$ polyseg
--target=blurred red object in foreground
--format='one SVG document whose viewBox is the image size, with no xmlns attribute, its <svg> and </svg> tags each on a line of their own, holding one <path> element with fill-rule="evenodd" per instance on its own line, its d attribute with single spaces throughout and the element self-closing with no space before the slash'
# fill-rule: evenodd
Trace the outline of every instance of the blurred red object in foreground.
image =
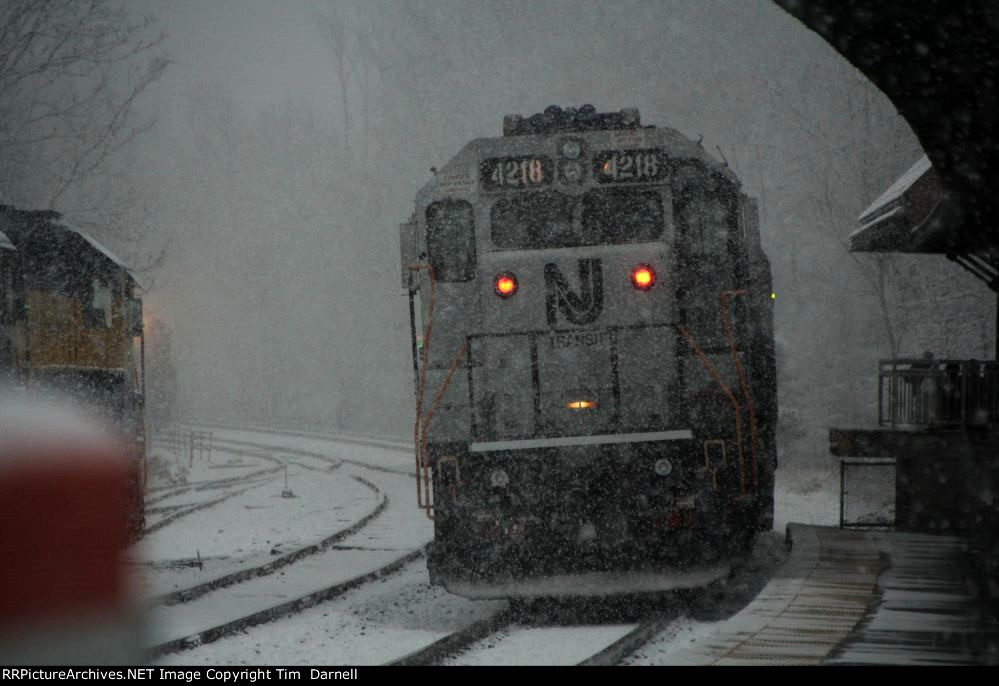
<svg viewBox="0 0 999 686">
<path fill-rule="evenodd" d="M 4 560 L 0 568 L 0 663 L 71 664 L 130 663 L 140 659 L 137 615 L 132 607 L 129 582 L 122 558 L 129 536 L 129 509 L 134 498 L 135 478 L 129 457 L 119 443 L 68 409 L 0 397 L 0 531 Z"/>
</svg>

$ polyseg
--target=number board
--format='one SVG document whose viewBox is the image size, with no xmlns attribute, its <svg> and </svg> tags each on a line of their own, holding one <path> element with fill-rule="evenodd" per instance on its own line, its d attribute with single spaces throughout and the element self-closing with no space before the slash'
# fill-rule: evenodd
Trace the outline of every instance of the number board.
<svg viewBox="0 0 999 686">
<path fill-rule="evenodd" d="M 600 183 L 647 182 L 661 181 L 667 178 L 668 172 L 667 157 L 664 151 L 659 149 L 638 149 L 634 150 L 610 150 L 597 152 L 593 158 L 593 177 Z"/>
<path fill-rule="evenodd" d="M 554 176 L 553 164 L 550 158 L 545 156 L 520 156 L 516 157 L 489 158 L 480 164 L 480 180 L 482 187 L 486 190 L 511 190 L 529 188 L 537 188 L 551 184 Z"/>
</svg>

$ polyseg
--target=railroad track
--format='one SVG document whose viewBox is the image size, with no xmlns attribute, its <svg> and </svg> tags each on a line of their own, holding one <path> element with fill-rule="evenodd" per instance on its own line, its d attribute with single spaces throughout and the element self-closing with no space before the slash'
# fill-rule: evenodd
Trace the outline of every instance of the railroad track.
<svg viewBox="0 0 999 686">
<path fill-rule="evenodd" d="M 256 480 L 258 482 L 237 490 L 228 492 L 218 498 L 188 505 L 181 505 L 170 507 L 164 517 L 151 524 L 147 524 L 142 535 L 147 536 L 175 523 L 179 520 L 196 513 L 216 506 L 230 499 L 254 489 L 274 482 L 274 478 L 270 479 Z M 147 514 L 152 512 L 147 508 Z M 152 513 L 159 514 L 157 511 Z"/>
<path fill-rule="evenodd" d="M 660 594 L 651 598 L 641 596 L 599 600 L 574 599 L 513 602 L 507 609 L 462 628 L 419 649 L 387 663 L 393 666 L 494 663 L 496 648 L 506 642 L 517 644 L 558 645 L 575 641 L 580 644 L 579 656 L 569 658 L 573 664 L 584 666 L 606 666 L 619 664 L 658 636 L 682 624 L 686 616 L 704 615 L 706 607 L 718 615 L 712 620 L 733 614 L 751 601 L 764 583 L 752 561 L 734 566 L 728 578 L 701 588 Z M 534 657 L 526 653 L 524 660 L 529 663 Z"/>
<path fill-rule="evenodd" d="M 439 665 L 458 661 L 470 652 L 491 650 L 490 640 L 496 642 L 522 631 L 543 631 L 555 638 L 560 631 L 559 627 L 535 616 L 531 611 L 514 605 L 485 619 L 475 622 L 432 643 L 423 648 L 389 662 L 388 666 Z M 617 664 L 666 629 L 677 620 L 675 611 L 672 616 L 656 616 L 628 627 L 623 635 L 602 646 L 595 652 L 575 663 L 584 666 L 597 665 L 604 666 Z M 591 626 L 600 630 L 600 624 Z"/>
<path fill-rule="evenodd" d="M 412 441 L 360 434 L 348 433 L 333 433 L 314 430 L 299 430 L 262 428 L 244 425 L 221 423 L 196 423 L 184 424 L 188 426 L 194 426 L 215 429 L 231 430 L 272 435 L 283 435 L 359 445 L 403 451 L 412 451 Z"/>
<path fill-rule="evenodd" d="M 598 614 L 585 620 L 583 629 L 593 634 L 574 662 L 586 665 L 607 665 L 619 663 L 680 621 L 684 614 L 694 614 L 693 608 L 713 595 L 712 606 L 728 605 L 724 612 L 736 612 L 755 595 L 755 589 L 737 574 L 727 584 L 674 595 L 670 601 L 660 605 L 655 613 L 634 614 L 630 620 L 620 619 L 613 611 L 602 617 Z M 537 609 L 515 603 L 482 619 L 478 619 L 388 663 L 401 665 L 464 662 L 488 659 L 492 645 L 547 633 L 555 641 L 564 640 L 580 627 L 563 627 L 564 621 L 553 622 Z M 423 554 L 423 546 L 401 554 L 396 554 L 362 573 L 350 575 L 280 602 L 218 622 L 197 631 L 161 642 L 151 650 L 155 658 L 198 647 L 249 629 L 257 625 L 301 614 L 307 609 L 357 590 L 361 596 L 348 595 L 351 604 L 372 594 L 364 589 L 378 580 L 387 580 Z M 317 458 L 330 459 L 330 455 L 271 443 L 217 437 L 217 443 L 231 449 L 263 451 L 313 460 Z M 371 554 L 377 549 L 354 546 L 348 534 L 323 548 L 284 563 L 285 568 L 295 570 L 295 561 L 352 553 Z M 369 470 L 373 480 L 405 478 L 405 496 L 410 493 L 412 472 L 343 459 L 344 464 Z M 191 588 L 178 593 L 169 601 L 178 607 L 223 588 L 204 587 L 190 594 Z M 231 584 L 255 583 L 252 572 L 240 571 Z M 407 601 L 400 596 L 397 610 L 405 617 Z M 402 553 L 388 545 L 381 553 Z M 409 518 L 417 515 L 406 507 L 402 504 Z M 394 646 L 386 645 L 384 653 L 392 654 Z M 405 578 L 411 578 L 415 571 L 409 567 Z M 282 435 L 301 436 L 295 432 L 281 432 Z M 367 526 L 361 525 L 356 533 L 363 533 Z M 272 579 L 275 568 L 266 572 Z M 239 643 L 251 640 L 244 636 Z M 379 517 L 370 520 L 377 525 Z M 320 621 L 310 614 L 312 622 Z"/>
<path fill-rule="evenodd" d="M 162 514 L 166 516 L 145 527 L 144 536 L 155 532 L 191 514 L 216 506 L 253 488 L 273 482 L 274 478 L 265 478 L 287 469 L 287 465 L 293 465 L 310 471 L 329 472 L 340 467 L 343 462 L 315 452 L 299 451 L 303 455 L 321 461 L 322 467 L 309 464 L 305 461 L 277 458 L 274 453 L 288 452 L 271 448 L 263 444 L 252 445 L 244 443 L 231 450 L 222 449 L 221 444 L 233 443 L 221 440 L 215 442 L 217 451 L 231 453 L 240 457 L 253 457 L 273 463 L 273 467 L 257 470 L 243 475 L 188 484 L 158 487 L 149 489 L 155 496 L 146 500 L 146 513 L 155 515 Z M 216 499 L 181 505 L 159 505 L 165 501 L 187 493 L 218 490 L 245 484 L 253 484 L 237 491 L 231 491 Z"/>
<path fill-rule="evenodd" d="M 516 617 L 516 612 L 510 608 L 485 619 L 475 622 L 432 643 L 421 649 L 386 664 L 390 666 L 422 666 L 442 664 L 447 658 L 468 649 L 474 644 L 496 633 L 512 624 Z"/>
<path fill-rule="evenodd" d="M 226 478 L 150 488 L 147 492 L 155 495 L 146 498 L 147 525 L 142 535 L 147 536 L 175 523 L 188 516 L 216 506 L 248 491 L 273 482 L 275 474 L 285 468 L 280 461 L 261 451 L 235 451 L 239 457 L 250 456 L 272 463 L 273 466 Z M 224 493 L 219 497 L 199 501 L 176 504 L 164 504 L 173 499 L 193 493 L 220 491 Z M 151 518 L 157 519 L 151 523 L 147 521 Z M 230 489 L 240 486 L 246 486 L 235 490 Z"/>
<path fill-rule="evenodd" d="M 264 443 L 216 437 L 214 443 L 236 446 L 237 448 L 267 450 L 284 454 L 303 456 L 312 458 L 329 459 L 316 451 L 287 447 L 278 447 L 271 443 Z M 336 458 L 340 463 L 349 464 L 373 471 L 397 474 L 402 474 L 415 477 L 415 471 L 407 467 L 395 468 L 372 464 L 359 460 L 344 458 Z M 345 442 L 369 447 L 386 448 L 386 445 L 351 440 Z M 330 438 L 318 438 L 311 436 L 305 436 L 317 440 L 324 440 L 333 443 L 338 442 L 338 439 Z M 390 449 L 396 451 L 404 450 L 398 445 L 392 444 Z M 284 435 L 299 435 L 288 432 L 280 432 Z"/>
<path fill-rule="evenodd" d="M 196 614 L 211 615 L 211 606 L 221 607 L 220 598 L 226 595 L 257 596 L 264 599 L 257 606 L 235 614 L 219 611 L 218 618 L 197 630 L 159 640 L 150 649 L 151 657 L 158 657 L 209 643 L 256 625 L 294 614 L 390 574 L 425 553 L 422 545 L 401 549 L 395 547 L 365 548 L 365 533 L 393 508 L 390 498 L 378 485 L 358 474 L 345 475 L 369 489 L 377 498 L 377 506 L 352 524 L 313 544 L 299 547 L 265 563 L 243 568 L 215 579 L 163 595 L 155 599 L 154 621 L 166 612 L 180 613 L 203 601 L 205 607 L 197 606 Z M 340 459 L 315 451 L 301 450 L 280 445 L 215 438 L 215 445 L 220 448 L 260 456 L 282 455 L 279 461 L 327 473 L 345 463 L 399 480 L 402 476 L 398 471 Z M 308 562 L 314 567 L 323 568 L 326 559 L 338 554 L 353 558 L 358 571 L 328 584 L 310 583 L 307 572 L 296 572 L 296 563 Z M 288 577 L 296 577 L 297 587 L 288 593 Z M 291 596 L 288 601 L 273 603 L 273 595 Z M 273 578 L 275 589 L 269 592 L 264 587 Z M 368 565 L 355 563 L 366 555 L 370 558 Z M 411 485 L 406 477 L 404 487 L 407 496 Z M 297 592 L 300 587 L 310 586 L 306 592 Z M 381 529 L 392 530 L 391 524 L 384 524 Z M 295 456 L 305 460 L 292 460 L 287 456 Z M 405 517 L 414 514 L 406 510 Z M 321 465 L 309 464 L 317 460 Z M 246 602 L 232 604 L 243 606 Z"/>
<path fill-rule="evenodd" d="M 152 497 L 147 497 L 146 505 L 154 505 L 171 498 L 191 492 L 215 490 L 229 486 L 242 484 L 257 478 L 272 474 L 282 469 L 281 464 L 277 464 L 273 467 L 259 470 L 239 476 L 222 479 L 147 489 L 147 493 L 156 494 Z"/>
<path fill-rule="evenodd" d="M 269 562 L 244 568 L 196 585 L 160 596 L 156 599 L 155 604 L 168 606 L 191 601 L 208 593 L 258 577 L 265 576 L 302 559 L 328 549 L 364 528 L 384 511 L 388 504 L 388 500 L 374 484 L 356 476 L 355 480 L 372 490 L 379 498 L 377 506 L 350 526 L 341 529 L 313 544 L 301 547 L 279 556 Z"/>
<path fill-rule="evenodd" d="M 334 598 L 360 586 L 375 581 L 396 571 L 425 553 L 424 548 L 409 553 L 371 572 L 330 585 L 288 601 L 234 618 L 228 621 L 222 622 L 191 635 L 181 637 L 158 644 L 149 650 L 149 657 L 153 659 L 210 643 L 245 630 L 254 626 L 290 616 Z"/>
</svg>

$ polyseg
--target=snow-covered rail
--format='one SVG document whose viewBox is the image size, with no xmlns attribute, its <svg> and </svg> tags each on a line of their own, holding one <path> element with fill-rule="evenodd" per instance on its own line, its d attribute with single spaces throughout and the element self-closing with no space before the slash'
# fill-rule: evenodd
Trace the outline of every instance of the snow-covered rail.
<svg viewBox="0 0 999 686">
<path fill-rule="evenodd" d="M 412 478 L 408 448 L 401 445 L 388 452 L 383 446 L 352 440 L 347 450 L 329 438 L 285 432 L 270 434 L 244 429 L 216 430 L 216 444 L 232 450 L 250 450 L 305 460 L 335 455 L 349 472 L 363 473 L 391 494 L 388 514 L 375 523 L 381 526 L 394 522 L 373 541 L 345 540 L 286 569 L 295 572 L 337 569 L 335 582 L 298 595 L 242 615 L 158 644 L 157 655 L 185 649 L 183 660 L 236 655 L 245 660 L 244 643 L 257 641 L 251 659 L 267 659 L 261 651 L 271 642 L 274 650 L 304 650 L 303 645 L 310 645 L 347 662 L 410 664 L 528 662 L 616 664 L 676 620 L 679 610 L 664 609 L 653 617 L 636 614 L 630 623 L 617 618 L 612 612 L 569 626 L 548 620 L 518 603 L 512 610 L 506 601 L 472 603 L 428 586 L 422 565 L 410 561 L 420 554 L 413 541 L 430 541 L 430 526 L 410 505 Z M 390 552 L 395 556 L 361 574 L 348 575 L 344 566 L 350 554 L 364 558 Z M 373 634 L 387 611 L 403 618 L 424 616 L 399 627 L 395 621 L 383 626 L 384 642 Z M 569 645 L 556 654 L 534 654 L 519 647 L 525 644 Z M 236 632 L 248 632 L 237 640 L 204 645 Z M 321 635 L 340 636 L 334 645 L 312 638 Z M 267 629 L 265 623 L 284 617 L 279 630 Z M 358 627 L 354 618 L 367 612 L 376 613 Z M 681 597 L 678 607 L 688 607 L 692 591 Z M 245 597 L 249 588 L 242 584 L 233 590 Z M 448 631 L 440 632 L 441 625 L 451 625 Z M 329 621 L 327 613 L 341 618 Z M 406 556 L 398 555 L 408 545 Z M 293 636 L 303 636 L 291 645 Z M 205 599 L 217 594 L 210 590 Z M 345 640 L 352 629 L 354 637 Z"/>
<path fill-rule="evenodd" d="M 382 513 L 388 505 L 388 500 L 382 496 L 373 509 L 354 524 L 339 530 L 314 544 L 300 547 L 263 564 L 243 568 L 199 584 L 163 595 L 156 599 L 156 604 L 172 605 L 191 601 L 209 592 L 237 584 L 258 577 L 265 576 L 306 557 L 326 550 L 360 531 Z M 376 486 L 360 477 L 351 477 L 369 488 L 380 496 L 380 492 Z"/>
<path fill-rule="evenodd" d="M 465 627 L 389 663 L 395 665 L 417 665 L 440 664 L 469 665 L 521 664 L 618 665 L 656 637 L 676 632 L 692 616 L 707 610 L 727 616 L 736 612 L 749 601 L 783 557 L 774 555 L 774 539 L 763 540 L 754 557 L 735 565 L 727 579 L 698 588 L 659 594 L 596 598 L 537 599 L 517 601 L 509 608 Z"/>
<path fill-rule="evenodd" d="M 429 526 L 408 506 L 412 483 L 406 469 L 394 466 L 392 459 L 380 459 L 387 465 L 340 457 L 336 441 L 321 439 L 320 451 L 295 445 L 294 434 L 256 435 L 257 440 L 247 441 L 241 430 L 238 437 L 215 436 L 216 449 L 269 458 L 291 467 L 311 472 L 310 484 L 321 478 L 341 489 L 344 482 L 360 483 L 371 493 L 369 511 L 345 527 L 315 541 L 280 551 L 279 556 L 235 569 L 216 577 L 158 596 L 150 613 L 153 656 L 161 656 L 214 641 L 238 631 L 296 613 L 388 575 L 420 556 L 430 537 Z"/>
<path fill-rule="evenodd" d="M 257 469 L 253 469 L 253 465 L 238 465 L 253 470 L 243 474 L 226 478 L 205 480 L 150 488 L 147 492 L 151 494 L 146 500 L 146 527 L 142 535 L 148 536 L 161 529 L 197 512 L 216 506 L 253 488 L 257 488 L 274 480 L 276 473 L 286 467 L 271 456 L 260 451 L 236 450 L 231 453 L 241 458 L 251 456 L 273 466 Z M 191 496 L 208 492 L 208 497 L 191 500 Z M 228 452 L 223 450 L 216 450 L 216 454 Z M 240 485 L 245 487 L 232 490 Z M 154 450 L 158 445 L 154 442 Z"/>
</svg>

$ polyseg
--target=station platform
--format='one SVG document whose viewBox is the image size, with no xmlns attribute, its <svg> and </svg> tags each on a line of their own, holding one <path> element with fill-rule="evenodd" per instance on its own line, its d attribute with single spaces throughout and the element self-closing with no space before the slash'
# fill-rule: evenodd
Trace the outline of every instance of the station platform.
<svg viewBox="0 0 999 686">
<path fill-rule="evenodd" d="M 695 665 L 777 664 L 794 665 L 835 664 L 893 664 L 922 665 L 999 664 L 999 624 L 979 597 L 978 586 L 971 573 L 974 552 L 963 540 L 950 536 L 883 531 L 863 531 L 792 524 L 787 527 L 792 552 L 782 569 L 750 604 L 709 637 L 693 642 L 675 657 L 677 663 Z"/>
</svg>

